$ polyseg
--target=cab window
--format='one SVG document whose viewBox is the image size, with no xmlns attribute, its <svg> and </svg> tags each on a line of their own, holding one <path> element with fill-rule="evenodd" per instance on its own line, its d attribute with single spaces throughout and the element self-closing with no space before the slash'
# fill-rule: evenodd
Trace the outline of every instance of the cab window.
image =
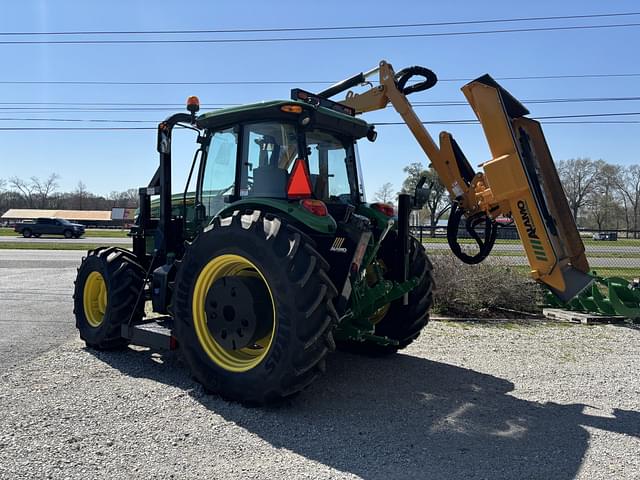
<svg viewBox="0 0 640 480">
<path fill-rule="evenodd" d="M 355 189 L 351 184 L 350 176 L 347 166 L 351 148 L 346 147 L 339 138 L 330 133 L 316 130 L 311 130 L 306 136 L 310 172 L 314 189 L 315 197 L 326 202 L 349 201 Z"/>
<path fill-rule="evenodd" d="M 202 185 L 200 203 L 204 206 L 206 219 L 210 219 L 224 207 L 224 196 L 233 194 L 235 185 L 235 176 L 238 145 L 238 135 L 235 127 L 224 130 L 218 131 L 213 134 L 208 148 L 202 181 Z"/>
<path fill-rule="evenodd" d="M 297 133 L 295 127 L 291 124 L 275 122 L 265 122 L 245 125 L 245 141 L 241 175 L 240 197 L 259 196 L 273 198 L 285 198 L 288 173 L 298 155 Z"/>
</svg>

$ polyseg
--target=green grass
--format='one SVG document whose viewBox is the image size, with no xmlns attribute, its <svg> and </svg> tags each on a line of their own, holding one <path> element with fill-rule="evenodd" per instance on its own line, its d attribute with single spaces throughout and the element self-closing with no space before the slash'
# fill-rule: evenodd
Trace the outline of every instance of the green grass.
<svg viewBox="0 0 640 480">
<path fill-rule="evenodd" d="M 111 246 L 100 243 L 75 243 L 53 242 L 25 242 L 17 241 L 15 242 L 0 242 L 0 250 L 14 249 L 23 250 L 80 250 L 84 251 L 102 246 Z M 114 246 L 123 247 L 123 245 L 112 245 Z"/>
<path fill-rule="evenodd" d="M 100 229 L 90 229 L 85 231 L 85 237 L 92 237 L 115 238 L 127 238 L 127 234 L 130 230 L 122 230 Z"/>
<path fill-rule="evenodd" d="M 90 229 L 85 231 L 85 237 L 94 237 L 117 238 L 126 238 L 129 230 L 100 229 Z M 11 228 L 0 228 L 0 236 L 18 236 L 18 234 Z"/>
</svg>

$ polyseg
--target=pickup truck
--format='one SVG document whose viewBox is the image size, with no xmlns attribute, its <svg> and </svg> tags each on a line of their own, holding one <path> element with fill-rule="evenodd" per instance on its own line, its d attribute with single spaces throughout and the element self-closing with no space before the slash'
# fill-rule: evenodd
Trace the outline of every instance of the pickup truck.
<svg viewBox="0 0 640 480">
<path fill-rule="evenodd" d="M 26 238 L 35 237 L 39 237 L 44 234 L 47 235 L 62 235 L 66 238 L 78 238 L 85 234 L 85 227 L 80 224 L 76 224 L 60 218 L 39 218 L 31 222 L 16 223 L 14 231 L 22 235 Z"/>
</svg>

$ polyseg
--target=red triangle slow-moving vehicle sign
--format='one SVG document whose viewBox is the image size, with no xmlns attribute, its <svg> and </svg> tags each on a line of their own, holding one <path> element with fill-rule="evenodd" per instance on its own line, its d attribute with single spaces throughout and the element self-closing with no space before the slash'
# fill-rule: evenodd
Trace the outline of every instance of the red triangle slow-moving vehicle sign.
<svg viewBox="0 0 640 480">
<path fill-rule="evenodd" d="M 287 188 L 287 196 L 295 198 L 308 197 L 312 195 L 312 189 L 310 175 L 306 163 L 303 158 L 297 158 L 289 177 Z"/>
</svg>

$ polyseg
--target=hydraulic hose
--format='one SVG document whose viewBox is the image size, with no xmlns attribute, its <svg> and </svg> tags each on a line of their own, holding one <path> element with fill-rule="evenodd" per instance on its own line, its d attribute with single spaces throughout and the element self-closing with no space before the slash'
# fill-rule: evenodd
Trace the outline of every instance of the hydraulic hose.
<svg viewBox="0 0 640 480">
<path fill-rule="evenodd" d="M 437 81 L 437 76 L 433 71 L 427 68 L 419 66 L 411 66 L 403 69 L 396 73 L 397 88 L 405 95 L 429 89 L 436 85 Z M 414 76 L 419 76 L 424 77 L 424 81 L 416 83 L 410 86 L 406 86 L 407 82 Z"/>
<path fill-rule="evenodd" d="M 466 222 L 466 229 L 469 234 L 476 242 L 479 248 L 479 252 L 472 256 L 463 252 L 461 245 L 458 240 L 458 233 L 460 221 L 465 213 L 455 201 L 451 205 L 451 209 L 447 226 L 447 240 L 452 252 L 461 260 L 467 264 L 477 264 L 483 261 L 490 253 L 494 245 L 497 235 L 497 224 L 483 212 L 475 214 L 468 218 Z M 484 239 L 474 229 L 484 221 Z"/>
</svg>

